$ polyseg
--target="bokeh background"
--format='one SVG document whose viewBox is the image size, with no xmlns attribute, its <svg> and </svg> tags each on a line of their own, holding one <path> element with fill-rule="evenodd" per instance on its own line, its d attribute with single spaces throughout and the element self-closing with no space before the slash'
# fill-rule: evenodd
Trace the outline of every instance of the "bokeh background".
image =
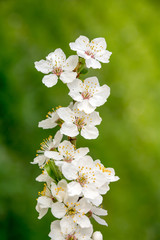
<svg viewBox="0 0 160 240">
<path fill-rule="evenodd" d="M 101 70 L 90 70 L 87 76 L 98 76 L 101 84 L 108 84 L 111 88 L 111 95 L 106 104 L 98 109 L 103 120 L 99 127 L 100 135 L 97 140 L 86 140 L 81 137 L 78 138 L 78 146 L 88 146 L 93 159 L 99 158 L 107 167 L 113 167 L 121 180 L 111 184 L 111 189 L 104 198 L 104 207 L 109 211 L 106 219 L 109 224 L 108 228 L 94 224 L 95 229 L 103 232 L 104 240 L 160 240 L 160 185 L 159 180 L 160 170 L 160 110 L 160 33 L 159 29 L 160 23 L 160 1 L 138 0 L 133 1 L 123 0 L 51 0 L 0 0 L 0 7 L 0 127 L 1 131 L 0 136 L 0 240 L 40 240 L 49 239 L 48 236 L 52 214 L 48 214 L 41 220 L 36 219 L 38 215 L 35 209 L 37 192 L 42 189 L 42 185 L 34 180 L 40 173 L 38 166 L 30 164 L 41 141 L 49 135 L 53 135 L 57 129 L 49 130 L 42 130 L 37 127 L 38 121 L 44 119 L 47 112 L 58 105 L 67 106 L 70 100 L 67 87 L 60 82 L 54 87 L 49 89 L 42 84 L 41 80 L 44 75 L 34 69 L 34 61 L 42 59 L 52 51 L 59 47 L 63 49 L 67 56 L 75 53 L 69 49 L 69 42 L 73 41 L 80 35 L 84 35 L 92 39 L 96 37 L 105 37 L 108 44 L 108 50 L 113 52 L 110 63 L 103 65 Z"/>
</svg>

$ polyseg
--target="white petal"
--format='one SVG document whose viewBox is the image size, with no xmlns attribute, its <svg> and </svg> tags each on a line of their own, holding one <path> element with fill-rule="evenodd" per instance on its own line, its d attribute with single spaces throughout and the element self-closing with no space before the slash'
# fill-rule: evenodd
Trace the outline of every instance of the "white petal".
<svg viewBox="0 0 160 240">
<path fill-rule="evenodd" d="M 49 54 L 46 58 L 48 60 L 52 61 L 53 66 L 58 67 L 62 67 L 64 64 L 66 60 L 66 57 L 63 51 L 61 51 L 63 50 L 59 48 L 57 49 L 53 52 Z"/>
<path fill-rule="evenodd" d="M 77 168 L 70 163 L 67 163 L 65 162 L 62 167 L 62 172 L 66 179 L 71 180 L 73 180 L 77 178 Z"/>
<path fill-rule="evenodd" d="M 61 129 L 60 128 L 61 133 L 68 136 L 73 137 L 77 136 L 79 133 L 79 132 L 76 125 L 71 123 L 63 123 Z"/>
<path fill-rule="evenodd" d="M 63 136 L 60 131 L 61 130 L 57 131 L 57 132 L 54 137 L 54 144 L 55 148 L 57 148 L 63 137 Z"/>
<path fill-rule="evenodd" d="M 73 43 L 73 42 L 69 44 L 69 45 L 71 49 L 76 51 L 79 50 L 86 50 L 87 46 L 88 43 L 89 45 L 89 39 L 88 38 L 84 36 L 80 36 L 80 37 L 76 39 L 75 43 Z"/>
<path fill-rule="evenodd" d="M 48 197 L 44 196 L 42 196 L 38 198 L 37 201 L 41 208 L 50 208 L 52 204 L 52 199 Z"/>
<path fill-rule="evenodd" d="M 78 159 L 84 156 L 89 152 L 89 148 L 85 147 L 86 148 L 78 148 L 75 153 L 75 159 Z"/>
<path fill-rule="evenodd" d="M 58 220 L 57 220 L 51 223 L 51 231 L 48 236 L 51 238 L 53 239 L 51 240 L 58 240 L 56 239 L 61 240 L 65 240 L 65 239 L 61 231 L 60 225 L 60 221 Z"/>
<path fill-rule="evenodd" d="M 99 217 L 93 214 L 92 216 L 95 220 L 97 222 L 102 225 L 108 226 L 108 225 L 104 219 L 102 219 Z"/>
<path fill-rule="evenodd" d="M 43 120 L 39 122 L 38 127 L 40 127 L 44 129 L 49 129 L 53 128 L 57 126 L 57 122 L 56 124 L 55 119 L 49 118 L 44 120 Z"/>
<path fill-rule="evenodd" d="M 85 198 L 81 198 L 78 203 L 80 204 L 74 208 L 79 212 L 84 213 L 85 213 L 85 214 L 91 210 L 91 205 Z"/>
<path fill-rule="evenodd" d="M 108 214 L 107 211 L 107 210 L 93 206 L 92 207 L 91 211 L 96 215 L 102 216 L 106 216 Z"/>
<path fill-rule="evenodd" d="M 101 51 L 106 49 L 107 45 L 105 39 L 100 37 L 101 38 L 96 38 L 91 41 L 90 46 L 95 46 L 96 48 L 96 50 L 100 50 Z"/>
<path fill-rule="evenodd" d="M 53 70 L 53 66 L 52 65 L 49 61 L 41 60 L 40 61 L 36 61 L 35 64 L 35 68 L 39 71 L 45 74 L 47 74 Z"/>
<path fill-rule="evenodd" d="M 72 82 L 67 84 L 67 85 L 71 92 L 72 91 L 77 91 L 78 92 L 82 89 L 83 91 L 83 85 L 84 85 L 82 81 L 80 79 L 76 79 Z"/>
<path fill-rule="evenodd" d="M 76 100 L 74 101 L 82 102 L 83 98 L 81 94 L 79 92 L 75 91 L 70 91 L 68 95 L 72 97 L 72 99 Z"/>
<path fill-rule="evenodd" d="M 46 157 L 42 154 L 40 155 L 38 155 L 38 156 L 34 158 L 33 162 L 30 163 L 34 164 L 38 164 L 40 166 L 44 164 L 46 160 Z"/>
<path fill-rule="evenodd" d="M 100 87 L 98 93 L 96 93 L 89 99 L 89 103 L 93 106 L 99 106 L 103 105 L 106 101 L 110 94 L 110 88 L 106 85 L 102 85 L 104 86 Z"/>
<path fill-rule="evenodd" d="M 80 195 L 82 191 L 82 188 L 80 184 L 74 181 L 70 182 L 67 186 L 68 191 L 68 195 L 71 196 Z"/>
<path fill-rule="evenodd" d="M 86 59 L 86 64 L 87 68 L 91 68 L 92 67 L 94 69 L 98 69 L 96 68 L 100 69 L 101 68 L 101 64 L 95 59 L 91 58 L 90 59 Z"/>
<path fill-rule="evenodd" d="M 44 154 L 46 157 L 56 160 L 61 160 L 63 158 L 61 154 L 60 156 L 60 153 L 55 151 L 45 151 Z"/>
<path fill-rule="evenodd" d="M 80 225 L 81 228 L 87 228 L 91 226 L 91 225 L 90 221 L 88 217 L 84 215 L 77 215 L 79 214 L 75 215 L 73 219 L 76 223 Z"/>
<path fill-rule="evenodd" d="M 69 71 L 65 71 L 60 75 L 60 79 L 61 79 L 63 83 L 69 83 L 75 80 L 77 75 L 77 74 L 78 73 Z"/>
<path fill-rule="evenodd" d="M 94 199 L 98 197 L 99 195 L 98 190 L 97 190 L 95 185 L 93 184 L 87 184 L 87 186 L 82 188 L 84 189 L 82 190 L 85 198 Z"/>
<path fill-rule="evenodd" d="M 59 202 L 55 202 L 57 203 L 53 203 L 51 209 L 52 214 L 57 218 L 62 218 L 66 213 L 66 208 L 64 204 Z"/>
<path fill-rule="evenodd" d="M 108 63 L 109 61 L 110 55 L 111 57 L 112 52 L 107 51 L 107 50 L 104 51 L 97 54 L 95 54 L 95 59 L 96 59 L 101 62 L 104 63 Z"/>
<path fill-rule="evenodd" d="M 38 219 L 41 219 L 45 214 L 46 216 L 47 211 L 48 213 L 48 208 L 41 208 L 39 204 L 36 205 L 36 210 L 39 214 Z"/>
<path fill-rule="evenodd" d="M 62 107 L 57 110 L 57 114 L 58 114 L 60 118 L 68 123 L 72 123 L 75 119 L 75 116 L 73 111 L 68 107 Z"/>
<path fill-rule="evenodd" d="M 103 199 L 103 198 L 100 194 L 97 198 L 93 199 L 89 199 L 92 203 L 93 204 L 96 206 L 98 206 L 102 203 Z"/>
<path fill-rule="evenodd" d="M 99 133 L 98 129 L 94 126 L 84 126 L 81 131 L 81 135 L 86 139 L 96 139 L 98 137 Z"/>
<path fill-rule="evenodd" d="M 66 216 L 60 221 L 60 225 L 62 233 L 66 235 L 68 234 L 72 234 L 75 230 L 76 229 L 76 225 L 71 217 L 67 216 Z"/>
<path fill-rule="evenodd" d="M 100 87 L 99 84 L 98 78 L 95 76 L 94 77 L 90 77 L 85 79 L 84 81 L 85 87 L 86 85 L 90 88 L 89 89 L 93 88 L 97 87 L 95 88 Z"/>
<path fill-rule="evenodd" d="M 88 99 L 84 99 L 83 101 L 77 104 L 77 108 L 78 107 L 80 111 L 84 111 L 87 115 L 88 114 L 92 113 L 95 109 L 97 107 L 94 107 L 90 104 Z"/>
<path fill-rule="evenodd" d="M 78 226 L 76 231 L 75 234 L 76 238 L 79 240 L 90 240 L 90 238 L 93 232 L 93 228 L 92 225 L 88 228 L 82 228 Z"/>
<path fill-rule="evenodd" d="M 92 118 L 92 124 L 95 125 L 99 125 L 101 123 L 102 119 L 99 115 L 99 112 L 94 111 L 94 113 L 93 111 L 90 115 L 91 120 Z"/>
<path fill-rule="evenodd" d="M 99 193 L 103 195 L 107 193 L 108 192 L 110 188 L 109 187 L 108 182 L 107 182 L 99 188 Z"/>
<path fill-rule="evenodd" d="M 42 81 L 47 87 L 51 87 L 55 85 L 56 85 L 58 78 L 55 74 L 51 74 L 44 76 L 42 80 Z"/>
<path fill-rule="evenodd" d="M 73 56 L 69 56 L 67 59 L 63 68 L 63 70 L 68 71 L 73 71 L 76 67 L 78 63 L 78 56 L 76 55 L 71 55 Z"/>
</svg>

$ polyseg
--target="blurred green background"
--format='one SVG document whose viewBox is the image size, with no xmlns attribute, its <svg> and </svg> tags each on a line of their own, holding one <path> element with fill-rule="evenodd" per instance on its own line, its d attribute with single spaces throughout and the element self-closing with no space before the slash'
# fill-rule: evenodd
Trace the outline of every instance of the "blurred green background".
<svg viewBox="0 0 160 240">
<path fill-rule="evenodd" d="M 160 101 L 160 30 L 160 1 L 139 0 L 131 1 L 114 0 L 110 1 L 104 0 L 55 0 L 0 0 L 0 111 L 1 115 L 0 122 L 1 131 L 0 136 L 0 240 L 7 240 L 19 239 L 28 240 L 40 240 L 49 239 L 48 236 L 52 214 L 48 214 L 41 220 L 36 219 L 38 215 L 35 209 L 37 192 L 42 189 L 42 184 L 34 180 L 40 173 L 38 166 L 30 164 L 42 139 L 53 133 L 58 129 L 48 130 L 42 130 L 37 127 L 38 121 L 44 119 L 47 112 L 58 105 L 67 106 L 70 100 L 67 87 L 60 82 L 54 87 L 49 89 L 42 84 L 41 80 L 44 75 L 34 69 L 34 61 L 42 59 L 52 51 L 59 47 L 63 49 L 67 56 L 75 53 L 69 49 L 69 42 L 74 41 L 80 35 L 84 35 L 92 39 L 96 37 L 105 37 L 108 44 L 108 50 L 113 52 L 110 63 L 103 65 L 101 70 L 90 70 L 87 76 L 98 76 L 101 84 L 108 84 L 111 88 L 111 95 L 107 103 L 98 109 L 103 120 L 99 127 L 100 135 L 97 140 L 86 140 L 81 137 L 78 138 L 78 146 L 89 146 L 91 156 L 95 159 L 101 159 L 105 166 L 115 168 L 116 174 L 120 177 L 120 181 L 111 184 L 111 189 L 104 198 L 104 206 L 108 211 L 107 221 L 110 227 L 106 228 L 95 224 L 95 229 L 103 232 L 104 240 L 160 240 L 160 186 L 159 182 L 160 168 L 160 113 L 159 109 Z"/>
</svg>

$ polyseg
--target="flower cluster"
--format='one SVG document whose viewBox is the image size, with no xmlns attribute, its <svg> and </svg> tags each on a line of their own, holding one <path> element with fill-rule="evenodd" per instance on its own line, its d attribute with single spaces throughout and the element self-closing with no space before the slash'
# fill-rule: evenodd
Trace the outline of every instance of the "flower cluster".
<svg viewBox="0 0 160 240">
<path fill-rule="evenodd" d="M 107 226 L 106 221 L 100 216 L 107 216 L 107 211 L 102 208 L 103 195 L 108 192 L 110 183 L 119 180 L 113 168 L 105 168 L 100 160 L 94 160 L 88 155 L 89 151 L 88 147 L 76 148 L 76 143 L 77 137 L 80 133 L 85 139 L 95 139 L 100 135 L 97 127 L 102 120 L 95 108 L 104 104 L 107 100 L 110 94 L 110 88 L 106 85 L 100 86 L 98 78 L 94 76 L 84 79 L 84 74 L 88 72 L 88 68 L 101 68 L 100 62 L 104 63 L 108 63 L 111 52 L 106 50 L 106 42 L 104 38 L 98 38 L 94 39 L 90 42 L 88 38 L 84 36 L 80 36 L 74 43 L 70 43 L 70 48 L 78 53 L 67 58 L 61 49 L 57 49 L 46 57 L 46 60 L 42 60 L 34 63 L 37 70 L 47 75 L 43 77 L 42 81 L 47 87 L 51 87 L 55 85 L 59 79 L 66 84 L 69 90 L 69 95 L 74 100 L 66 107 L 60 106 L 48 113 L 45 120 L 39 121 L 39 127 L 46 129 L 51 129 L 59 126 L 59 129 L 53 138 L 52 136 L 42 142 L 37 154 L 32 163 L 39 166 L 43 172 L 35 179 L 40 182 L 44 182 L 44 188 L 38 195 L 36 209 L 39 214 L 39 220 L 50 210 L 53 216 L 57 219 L 51 223 L 51 228 L 49 236 L 52 240 L 103 240 L 103 235 L 98 231 L 94 232 L 91 221 L 91 217 L 100 224 Z"/>
</svg>

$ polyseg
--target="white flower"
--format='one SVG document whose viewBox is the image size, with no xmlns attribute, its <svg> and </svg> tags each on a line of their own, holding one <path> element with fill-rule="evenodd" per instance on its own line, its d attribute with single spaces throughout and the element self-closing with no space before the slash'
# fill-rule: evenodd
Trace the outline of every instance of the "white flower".
<svg viewBox="0 0 160 240">
<path fill-rule="evenodd" d="M 39 214 L 39 217 L 37 218 L 41 219 L 47 212 L 49 208 L 51 208 L 53 203 L 58 201 L 61 202 L 63 201 L 66 194 L 67 187 L 67 183 L 66 180 L 62 179 L 63 180 L 59 181 L 57 185 L 53 182 L 49 185 L 51 186 L 49 190 L 49 187 L 45 184 L 44 183 L 44 187 L 43 191 L 39 192 L 40 197 L 37 198 L 37 202 L 36 209 Z"/>
<path fill-rule="evenodd" d="M 100 118 L 99 113 L 95 111 L 90 114 L 87 114 L 81 111 L 77 108 L 77 103 L 75 103 L 72 110 L 68 107 L 63 107 L 58 109 L 57 112 L 59 116 L 64 122 L 62 125 L 60 130 L 62 134 L 64 134 L 68 136 L 73 137 L 77 136 L 79 133 L 80 132 L 83 137 L 87 139 L 95 139 L 97 138 L 99 134 L 98 129 L 94 126 L 100 124 L 102 119 Z"/>
<path fill-rule="evenodd" d="M 59 143 L 60 143 L 63 136 L 59 130 L 55 135 L 54 140 L 51 135 L 50 137 L 49 135 L 49 138 L 45 140 L 41 143 L 41 150 L 38 150 L 38 153 L 36 157 L 33 162 L 30 163 L 34 164 L 38 164 L 41 167 L 43 167 L 49 159 L 50 158 L 47 158 L 44 154 L 45 151 L 49 151 L 53 150 L 58 147 Z"/>
<path fill-rule="evenodd" d="M 119 179 L 119 177 L 117 176 L 115 176 L 115 172 L 113 168 L 105 168 L 104 165 L 99 161 L 101 160 L 97 160 L 94 162 L 97 169 L 98 170 L 99 170 L 108 183 L 118 181 Z"/>
<path fill-rule="evenodd" d="M 94 232 L 92 237 L 93 239 L 94 240 L 103 240 L 103 237 L 100 231 L 95 231 L 97 232 Z"/>
<path fill-rule="evenodd" d="M 78 79 L 74 80 L 72 83 L 68 84 L 68 86 L 70 90 L 69 94 L 74 100 L 78 102 L 77 106 L 81 112 L 82 111 L 83 111 L 88 114 L 92 112 L 98 107 L 104 104 L 110 94 L 110 88 L 106 85 L 100 86 L 98 81 L 97 77 L 92 77 L 85 79 L 84 82 Z"/>
<path fill-rule="evenodd" d="M 49 233 L 49 237 L 53 240 L 85 240 L 89 240 L 92 238 L 90 238 L 92 234 L 93 230 L 92 226 L 89 228 L 81 228 L 77 225 L 75 224 L 71 218 L 68 219 L 68 223 L 66 226 L 65 222 L 57 220 L 51 223 L 51 232 Z"/>
<path fill-rule="evenodd" d="M 38 219 L 40 219 L 46 214 L 48 210 L 52 205 L 53 199 L 52 200 L 52 195 L 49 189 L 46 185 L 47 184 L 44 184 L 44 187 L 43 191 L 39 192 L 39 193 L 41 196 L 37 198 L 37 202 L 36 209 L 39 214 Z"/>
<path fill-rule="evenodd" d="M 95 69 L 97 68 L 101 68 L 101 63 L 100 65 L 99 61 L 103 63 L 108 63 L 109 61 L 110 56 L 112 53 L 107 50 L 106 49 L 107 45 L 105 39 L 103 38 L 97 38 L 93 39 L 90 43 L 88 38 L 84 36 L 80 36 L 80 37 L 76 39 L 76 41 L 69 44 L 71 49 L 75 51 L 77 51 L 78 56 L 79 56 L 85 59 L 86 61 L 86 65 L 89 69 L 91 67 Z"/>
<path fill-rule="evenodd" d="M 99 193 L 98 188 L 100 188 L 105 182 L 103 175 L 96 169 L 94 163 L 93 159 L 89 156 L 86 156 L 77 161 L 74 167 L 73 165 L 72 167 L 68 164 L 65 165 L 62 170 L 63 175 L 69 180 L 75 180 L 71 182 L 67 185 L 68 190 L 68 194 L 71 196 L 79 195 L 83 194 L 85 198 L 90 199 L 95 199 L 99 197 Z"/>
<path fill-rule="evenodd" d="M 60 202 L 53 203 L 52 206 L 51 211 L 53 215 L 57 218 L 62 218 L 61 223 L 65 224 L 64 225 L 69 227 L 70 225 L 69 221 L 72 219 L 72 221 L 78 224 L 82 228 L 87 228 L 91 226 L 90 220 L 89 219 L 85 214 L 89 212 L 91 208 L 91 206 L 87 201 L 85 198 L 81 198 L 78 202 L 79 196 L 70 197 L 68 196 L 64 199 L 64 203 Z"/>
<path fill-rule="evenodd" d="M 52 110 L 54 111 L 52 112 L 47 112 L 49 113 L 45 116 L 48 118 L 39 122 L 38 127 L 40 127 L 44 129 L 50 129 L 55 127 L 59 124 L 57 122 L 59 119 L 59 115 L 58 117 L 57 111 Z"/>
<path fill-rule="evenodd" d="M 64 166 L 67 163 L 71 163 L 75 161 L 73 160 L 77 160 L 86 155 L 89 151 L 88 147 L 84 148 L 75 149 L 75 146 L 69 141 L 64 140 L 64 141 L 59 144 L 58 148 L 58 152 L 56 151 L 45 151 L 45 156 L 49 158 L 51 158 L 55 160 L 61 160 L 59 161 L 55 161 L 55 164 L 63 168 L 63 164 Z"/>
<path fill-rule="evenodd" d="M 77 73 L 73 71 L 77 65 L 78 61 L 78 56 L 74 55 L 73 55 L 66 59 L 66 57 L 63 51 L 59 48 L 53 52 L 49 54 L 46 58 L 46 60 L 41 60 L 37 62 L 35 62 L 35 68 L 39 71 L 45 74 L 52 73 L 43 77 L 42 81 L 47 87 L 51 87 L 55 85 L 57 83 L 58 79 L 58 76 L 63 83 L 67 83 L 72 82 L 75 78 L 76 80 Z"/>
<path fill-rule="evenodd" d="M 53 197 L 59 202 L 60 202 L 64 201 L 65 195 L 66 197 L 67 189 L 67 184 L 66 180 L 63 179 L 59 181 L 57 185 L 53 182 L 51 183 L 51 187 L 52 199 Z"/>
</svg>

